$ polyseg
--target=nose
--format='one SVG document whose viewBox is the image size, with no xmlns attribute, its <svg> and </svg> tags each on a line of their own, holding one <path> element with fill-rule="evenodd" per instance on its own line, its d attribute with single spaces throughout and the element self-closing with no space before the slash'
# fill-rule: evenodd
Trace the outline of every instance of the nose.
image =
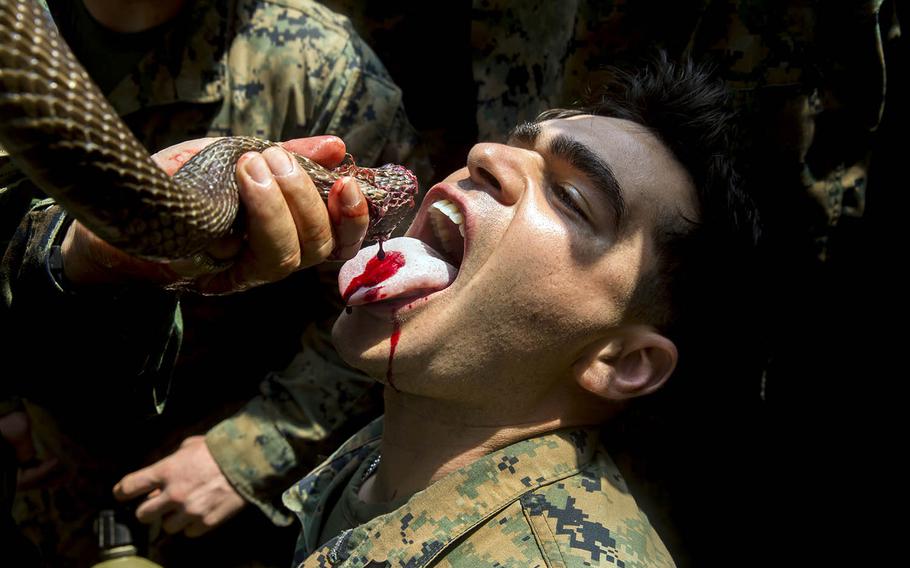
<svg viewBox="0 0 910 568">
<path fill-rule="evenodd" d="M 471 180 L 479 187 L 487 191 L 499 201 L 505 205 L 513 205 L 519 200 L 527 186 L 533 161 L 531 157 L 531 152 L 515 147 L 493 143 L 482 143 L 474 145 L 468 155 L 467 164 Z"/>
</svg>

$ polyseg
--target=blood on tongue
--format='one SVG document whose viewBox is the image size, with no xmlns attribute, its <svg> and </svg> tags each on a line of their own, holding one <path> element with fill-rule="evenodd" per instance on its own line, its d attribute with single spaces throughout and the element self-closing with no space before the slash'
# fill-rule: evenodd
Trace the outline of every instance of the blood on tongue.
<svg viewBox="0 0 910 568">
<path fill-rule="evenodd" d="M 362 287 L 373 287 L 394 275 L 405 263 L 404 255 L 400 252 L 396 251 L 385 252 L 383 248 L 383 241 L 380 240 L 377 255 L 369 260 L 362 273 L 353 279 L 347 287 L 343 295 L 345 302 Z M 394 383 L 392 369 L 394 356 L 401 332 L 400 325 L 397 315 L 392 315 L 393 330 L 390 340 L 390 348 L 386 378 L 391 387 L 398 390 Z M 380 287 L 369 291 L 367 297 L 369 302 L 375 301 L 382 298 Z M 346 306 L 346 312 L 351 314 L 351 306 Z"/>
<path fill-rule="evenodd" d="M 354 278 L 347 287 L 343 295 L 343 299 L 346 303 L 353 294 L 361 288 L 374 286 L 386 280 L 398 272 L 399 269 L 405 265 L 405 259 L 403 253 L 396 251 L 385 252 L 380 259 L 379 255 L 369 260 L 362 274 Z"/>
</svg>

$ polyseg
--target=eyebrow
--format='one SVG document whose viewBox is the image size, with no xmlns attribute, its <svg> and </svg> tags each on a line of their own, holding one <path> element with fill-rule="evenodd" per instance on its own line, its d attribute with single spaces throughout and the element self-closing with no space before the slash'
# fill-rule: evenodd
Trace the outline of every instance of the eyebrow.
<svg viewBox="0 0 910 568">
<path fill-rule="evenodd" d="M 552 138 L 549 142 L 547 150 L 550 154 L 566 163 L 590 179 L 596 187 L 605 195 L 614 211 L 616 219 L 616 226 L 619 226 L 626 210 L 626 205 L 623 196 L 623 191 L 609 164 L 584 144 L 565 135 L 560 134 Z M 510 141 L 533 147 L 539 138 L 542 129 L 537 122 L 523 122 L 516 126 L 509 134 Z"/>
</svg>

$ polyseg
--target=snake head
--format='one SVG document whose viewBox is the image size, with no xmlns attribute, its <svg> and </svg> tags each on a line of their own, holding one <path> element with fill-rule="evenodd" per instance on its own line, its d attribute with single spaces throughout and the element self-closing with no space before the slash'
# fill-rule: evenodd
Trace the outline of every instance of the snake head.
<svg viewBox="0 0 910 568">
<path fill-rule="evenodd" d="M 359 183 L 362 191 L 367 198 L 368 202 L 370 220 L 365 241 L 386 240 L 400 223 L 407 217 L 410 210 L 414 207 L 418 189 L 417 177 L 405 167 L 394 164 L 387 164 L 378 168 L 361 168 L 351 164 L 344 164 L 335 170 L 336 174 L 354 177 Z"/>
</svg>

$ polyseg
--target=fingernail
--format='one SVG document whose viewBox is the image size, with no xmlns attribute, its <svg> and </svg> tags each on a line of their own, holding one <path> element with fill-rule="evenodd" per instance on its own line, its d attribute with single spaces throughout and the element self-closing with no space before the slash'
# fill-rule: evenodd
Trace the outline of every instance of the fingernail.
<svg viewBox="0 0 910 568">
<path fill-rule="evenodd" d="M 293 172 L 294 167 L 291 157 L 284 149 L 277 148 L 270 148 L 263 153 L 263 155 L 268 163 L 273 173 L 278 176 L 286 176 Z"/>
<path fill-rule="evenodd" d="M 261 155 L 253 155 L 248 159 L 244 165 L 247 174 L 257 183 L 261 185 L 268 185 L 271 180 L 272 176 L 270 168 Z"/>
<path fill-rule="evenodd" d="M 362 198 L 362 194 L 360 190 L 359 185 L 354 179 L 349 177 L 345 179 L 344 185 L 341 196 L 342 203 L 345 207 L 350 208 L 357 207 L 360 203 Z"/>
</svg>

